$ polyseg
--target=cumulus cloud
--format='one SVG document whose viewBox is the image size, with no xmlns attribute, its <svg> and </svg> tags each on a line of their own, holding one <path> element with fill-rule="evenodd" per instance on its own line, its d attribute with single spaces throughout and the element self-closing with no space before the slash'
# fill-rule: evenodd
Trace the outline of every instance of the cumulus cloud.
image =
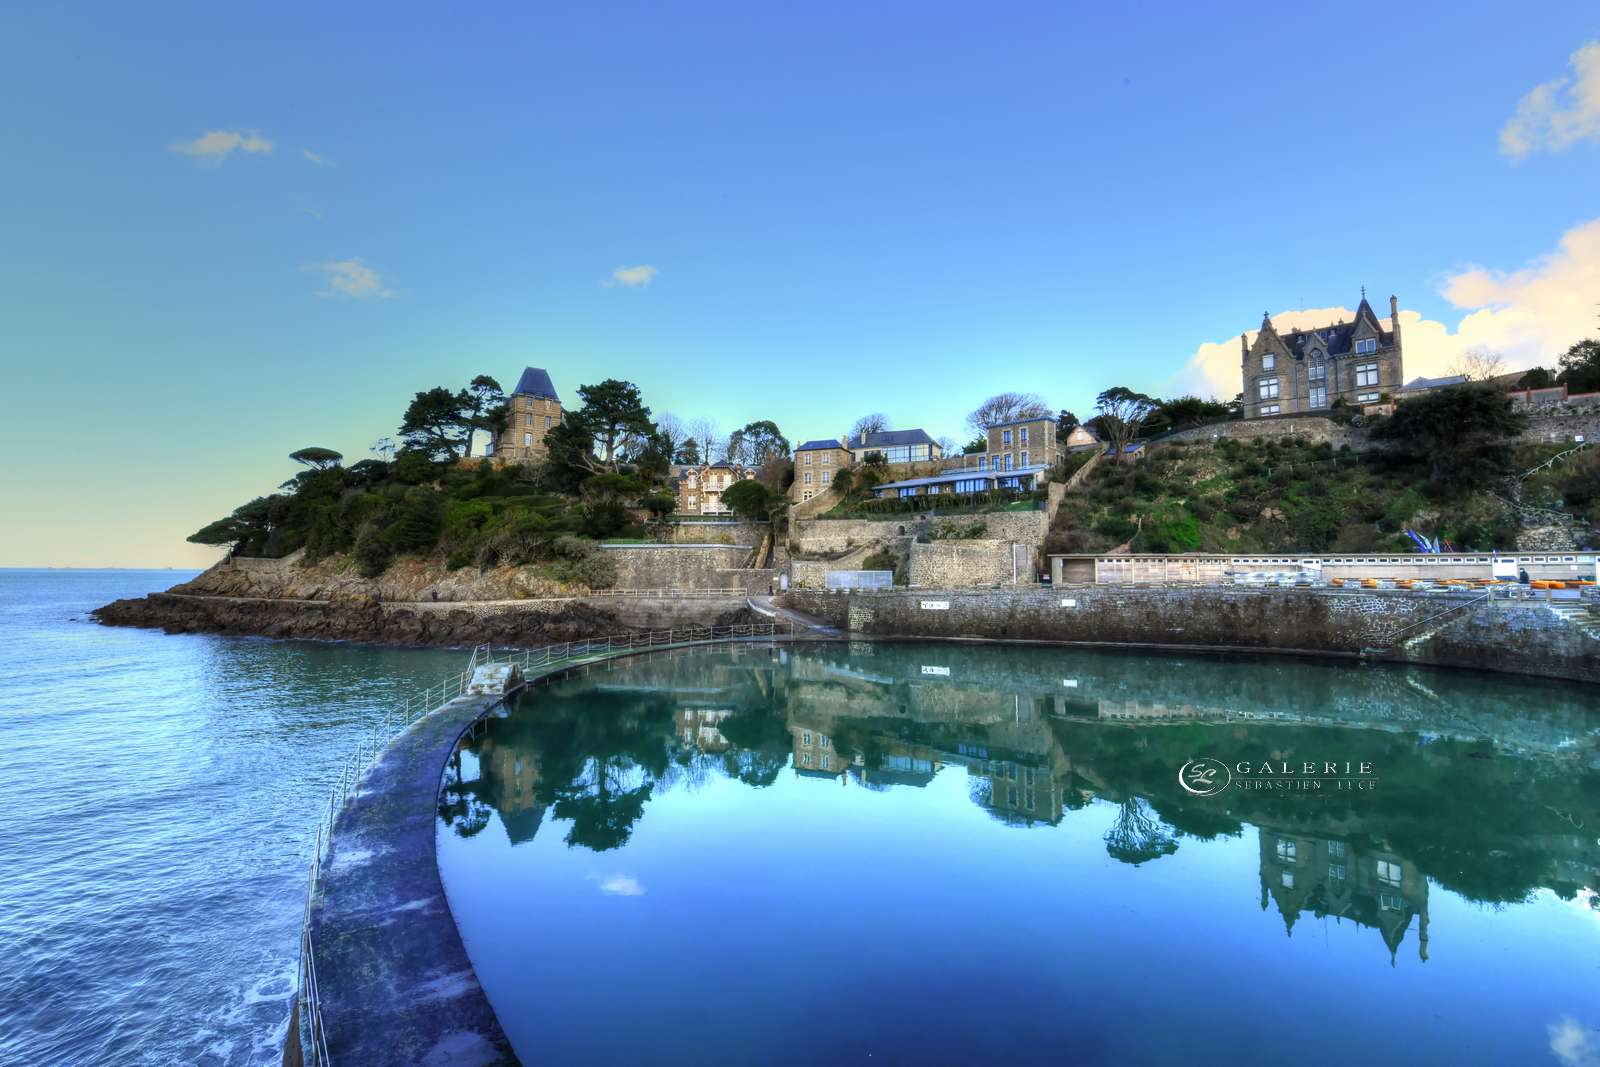
<svg viewBox="0 0 1600 1067">
<path fill-rule="evenodd" d="M 601 892 L 608 895 L 634 897 L 644 895 L 646 891 L 636 877 L 618 874 L 603 878 L 598 875 L 590 875 L 589 880 L 597 882 Z"/>
<path fill-rule="evenodd" d="M 1466 352 L 1481 349 L 1500 354 L 1506 370 L 1553 365 L 1572 344 L 1597 333 L 1595 294 L 1600 292 L 1600 218 L 1567 230 L 1555 251 L 1518 270 L 1504 272 L 1473 265 L 1446 276 L 1440 292 L 1462 314 L 1454 324 L 1424 318 L 1419 312 L 1402 308 L 1400 318 L 1406 378 L 1448 374 Z M 1231 397 L 1241 389 L 1239 338 L 1201 344 L 1178 377 L 1178 388 L 1221 397 Z M 1271 316 L 1278 331 L 1320 326 L 1354 318 L 1354 310 L 1343 307 L 1279 311 Z M 1387 306 L 1374 302 L 1380 318 L 1387 326 Z M 1246 335 L 1253 343 L 1257 330 Z"/>
<path fill-rule="evenodd" d="M 1600 1067 L 1600 1039 L 1596 1039 L 1595 1032 L 1585 1028 L 1576 1020 L 1568 1016 L 1563 1016 L 1559 1023 L 1547 1025 L 1549 1049 L 1557 1061 L 1566 1067 Z"/>
<path fill-rule="evenodd" d="M 303 269 L 321 274 L 326 278 L 327 287 L 319 292 L 318 296 L 369 300 L 374 299 L 390 299 L 395 295 L 393 291 L 386 288 L 378 272 L 358 259 L 339 260 L 310 265 Z"/>
<path fill-rule="evenodd" d="M 1512 118 L 1507 121 L 1500 133 L 1500 152 L 1517 161 L 1536 151 L 1560 152 L 1583 140 L 1600 140 L 1600 41 L 1586 43 L 1569 58 L 1573 74 L 1537 85 L 1520 100 Z"/>
<path fill-rule="evenodd" d="M 317 166 L 334 166 L 333 161 L 325 156 L 306 148 L 302 148 L 301 152 L 303 159 Z"/>
<path fill-rule="evenodd" d="M 611 277 L 600 284 L 605 287 L 611 287 L 619 285 L 630 287 L 648 286 L 659 271 L 656 267 L 649 265 L 638 265 L 640 266 L 618 268 L 612 272 Z"/>
<path fill-rule="evenodd" d="M 172 152 L 195 159 L 199 162 L 218 165 L 235 152 L 270 155 L 275 147 L 272 142 L 255 131 L 231 131 L 215 130 L 206 132 L 191 140 L 182 140 L 172 143 L 169 147 Z"/>
</svg>

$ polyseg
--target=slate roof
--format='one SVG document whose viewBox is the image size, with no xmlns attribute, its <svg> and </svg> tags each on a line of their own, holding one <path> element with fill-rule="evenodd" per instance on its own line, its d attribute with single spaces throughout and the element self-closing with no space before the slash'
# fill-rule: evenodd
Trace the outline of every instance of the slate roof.
<svg viewBox="0 0 1600 1067">
<path fill-rule="evenodd" d="M 1382 323 L 1364 296 L 1358 307 L 1353 321 L 1310 330 L 1294 330 L 1279 336 L 1295 359 L 1304 359 L 1314 345 L 1332 358 L 1352 354 L 1354 335 L 1363 318 L 1372 326 L 1377 334 L 1380 346 L 1387 347 L 1394 343 L 1394 333 L 1382 329 Z"/>
<path fill-rule="evenodd" d="M 845 447 L 838 439 L 818 439 L 816 440 L 808 441 L 795 448 L 795 452 L 813 450 L 841 449 Z"/>
<path fill-rule="evenodd" d="M 542 368 L 526 367 L 511 395 L 521 395 L 560 400 L 548 372 Z"/>
<path fill-rule="evenodd" d="M 880 431 L 866 434 L 864 439 L 859 435 L 849 438 L 849 447 L 852 451 L 864 447 L 871 448 L 918 444 L 937 445 L 936 441 L 923 430 L 919 429 Z"/>
<path fill-rule="evenodd" d="M 1467 381 L 1465 375 L 1455 375 L 1433 378 L 1417 377 L 1403 386 L 1403 390 L 1430 389 L 1463 384 Z"/>
</svg>

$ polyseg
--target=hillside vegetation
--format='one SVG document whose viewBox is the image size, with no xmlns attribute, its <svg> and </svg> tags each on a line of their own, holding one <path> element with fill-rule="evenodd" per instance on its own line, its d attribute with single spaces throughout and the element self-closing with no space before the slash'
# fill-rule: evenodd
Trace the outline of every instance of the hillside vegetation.
<svg viewBox="0 0 1600 1067">
<path fill-rule="evenodd" d="M 1497 465 L 1501 477 L 1485 478 L 1477 488 L 1438 484 L 1428 466 L 1402 451 L 1355 451 L 1297 439 L 1244 441 L 1228 439 L 1215 443 L 1181 443 L 1157 446 L 1143 462 L 1101 462 L 1064 502 L 1045 544 L 1049 552 L 1095 552 L 1127 544 L 1136 552 L 1338 552 L 1415 550 L 1404 529 L 1443 538 L 1459 549 L 1514 548 L 1520 523 L 1499 498 L 1502 480 L 1526 460 L 1537 464 L 1550 450 L 1539 446 L 1511 451 Z"/>
</svg>

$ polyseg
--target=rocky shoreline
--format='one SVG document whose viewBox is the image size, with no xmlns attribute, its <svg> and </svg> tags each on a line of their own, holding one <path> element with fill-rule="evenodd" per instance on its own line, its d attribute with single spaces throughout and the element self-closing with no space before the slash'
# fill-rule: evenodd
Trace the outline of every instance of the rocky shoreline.
<svg viewBox="0 0 1600 1067">
<path fill-rule="evenodd" d="M 768 621 L 739 600 L 619 600 L 609 604 L 583 599 L 518 603 L 472 604 L 399 604 L 368 600 L 299 600 L 156 593 L 143 598 L 119 600 L 95 610 L 91 616 L 103 625 L 154 628 L 173 634 L 200 633 L 292 639 L 332 640 L 411 647 L 457 647 L 485 643 L 507 646 L 530 646 L 622 632 L 699 625 L 729 625 Z"/>
</svg>

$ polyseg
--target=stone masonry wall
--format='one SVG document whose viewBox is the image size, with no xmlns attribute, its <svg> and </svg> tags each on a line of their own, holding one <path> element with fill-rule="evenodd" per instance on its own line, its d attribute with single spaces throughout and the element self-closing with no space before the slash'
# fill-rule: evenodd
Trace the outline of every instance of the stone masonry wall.
<svg viewBox="0 0 1600 1067">
<path fill-rule="evenodd" d="M 1356 449 L 1368 447 L 1368 435 L 1365 430 L 1344 426 L 1324 417 L 1308 416 L 1304 417 L 1254 419 L 1242 421 L 1233 421 L 1178 431 L 1162 439 L 1157 444 L 1185 441 L 1208 441 L 1214 438 L 1228 438 L 1246 440 L 1300 437 L 1315 443 L 1328 442 L 1337 447 L 1347 444 Z"/>
<path fill-rule="evenodd" d="M 961 540 L 912 544 L 909 556 L 908 583 L 911 587 L 988 587 L 1011 584 L 1013 580 L 1013 542 L 998 540 Z M 1017 581 L 1031 583 L 1035 577 L 1031 563 L 1022 567 Z"/>
<path fill-rule="evenodd" d="M 1039 511 L 1007 512 L 1001 511 L 931 518 L 925 515 L 905 515 L 882 519 L 814 519 L 791 522 L 790 540 L 798 544 L 802 553 L 835 553 L 865 545 L 879 545 L 897 537 L 910 536 L 942 528 L 965 530 L 981 522 L 985 527 L 983 537 L 987 539 L 1008 540 L 1036 546 L 1042 542 L 1048 528 L 1048 512 Z"/>
<path fill-rule="evenodd" d="M 1445 601 L 1391 593 L 1318 593 L 1294 590 L 1176 589 L 1088 589 L 898 591 L 866 594 L 789 593 L 782 603 L 865 636 L 969 638 L 1342 654 L 1354 656 L 1369 647 L 1388 646 L 1375 658 L 1600 682 L 1600 639 L 1561 619 L 1540 602 L 1488 601 L 1438 623 L 1406 632 L 1425 637 L 1409 650 L 1392 639 L 1397 631 L 1419 624 L 1445 610 Z"/>
<path fill-rule="evenodd" d="M 699 548 L 691 547 L 662 546 L 649 548 L 637 547 L 602 549 L 616 565 L 618 574 L 615 588 L 621 590 L 660 589 L 704 589 L 734 587 L 741 583 L 729 579 L 738 577 L 737 572 L 747 569 L 753 550 L 743 546 Z"/>
</svg>

